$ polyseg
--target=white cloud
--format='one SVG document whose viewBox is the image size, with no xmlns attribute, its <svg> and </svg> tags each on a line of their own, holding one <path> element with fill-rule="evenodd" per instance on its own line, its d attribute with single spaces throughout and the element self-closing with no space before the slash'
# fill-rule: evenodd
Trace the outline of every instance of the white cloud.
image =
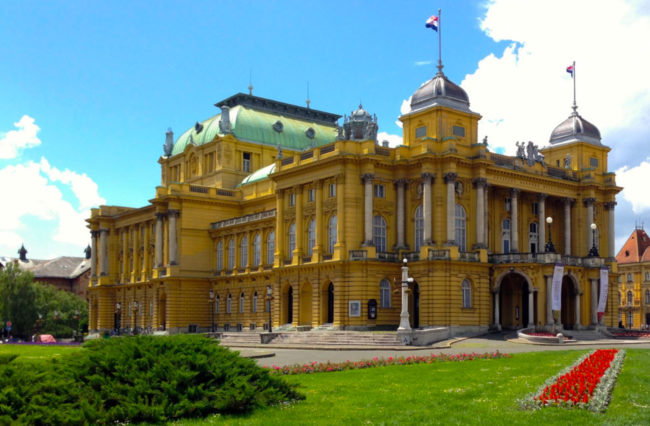
<svg viewBox="0 0 650 426">
<path fill-rule="evenodd" d="M 105 200 L 99 196 L 97 184 L 85 174 L 79 174 L 69 170 L 61 171 L 56 168 L 51 166 L 45 158 L 41 158 L 40 167 L 44 174 L 45 173 L 52 182 L 58 181 L 69 186 L 79 201 L 79 208 L 85 209 L 103 204 Z"/>
<path fill-rule="evenodd" d="M 17 157 L 22 149 L 38 146 L 41 142 L 37 136 L 37 132 L 41 129 L 34 124 L 34 119 L 26 115 L 25 115 L 17 122 L 13 125 L 19 129 L 17 130 L 12 130 L 4 134 L 0 133 L 0 159 L 9 159 Z"/>
<path fill-rule="evenodd" d="M 631 203 L 634 214 L 640 214 L 647 210 L 650 210 L 650 197 L 648 197 L 648 181 L 650 177 L 650 159 L 647 158 L 637 166 L 633 167 L 624 166 L 616 171 L 618 185 L 624 187 L 624 190 L 618 195 Z"/>
<path fill-rule="evenodd" d="M 403 115 L 411 111 L 410 105 L 411 103 L 412 96 L 407 99 L 403 100 L 401 105 L 400 108 L 400 115 Z M 402 122 L 398 119 L 395 123 L 398 127 L 402 128 L 403 126 Z"/>
<path fill-rule="evenodd" d="M 415 61 L 414 64 L 416 66 L 421 66 L 433 64 L 431 63 L 434 61 L 430 60 L 425 60 L 423 61 Z"/>
<path fill-rule="evenodd" d="M 398 135 L 390 134 L 386 132 L 379 132 L 377 136 L 377 139 L 380 144 L 384 141 L 388 141 L 390 147 L 395 147 L 403 144 L 403 140 L 402 136 Z"/>
</svg>

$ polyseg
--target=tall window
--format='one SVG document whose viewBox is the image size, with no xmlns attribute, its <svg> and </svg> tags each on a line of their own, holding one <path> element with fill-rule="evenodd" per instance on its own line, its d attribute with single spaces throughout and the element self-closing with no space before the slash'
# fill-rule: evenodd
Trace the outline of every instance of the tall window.
<svg viewBox="0 0 650 426">
<path fill-rule="evenodd" d="M 529 224 L 529 236 L 530 252 L 535 254 L 538 250 L 538 228 L 537 223 L 533 222 Z"/>
<path fill-rule="evenodd" d="M 217 271 L 221 271 L 223 268 L 223 243 L 224 242 L 220 241 L 217 243 L 216 254 L 216 263 Z"/>
<path fill-rule="evenodd" d="M 292 256 L 292 254 L 296 247 L 296 241 L 295 222 L 290 225 L 289 230 L 289 256 Z"/>
<path fill-rule="evenodd" d="M 330 185 L 329 183 L 329 197 L 335 197 L 336 195 L 336 185 L 335 183 L 331 183 Z"/>
<path fill-rule="evenodd" d="M 646 305 L 650 305 L 650 290 L 646 290 L 645 295 L 645 301 Z"/>
<path fill-rule="evenodd" d="M 464 279 L 461 286 L 462 288 L 462 298 L 463 308 L 471 308 L 472 305 L 471 300 L 471 285 L 469 281 L 470 280 Z"/>
<path fill-rule="evenodd" d="M 231 313 L 232 303 L 232 298 L 230 292 L 227 297 L 227 302 L 226 313 L 229 314 Z"/>
<path fill-rule="evenodd" d="M 246 172 L 250 172 L 251 170 L 251 153 L 245 152 L 243 154 L 243 171 Z"/>
<path fill-rule="evenodd" d="M 632 291 L 628 291 L 627 294 L 627 302 L 628 306 L 634 305 L 633 304 L 633 295 Z"/>
<path fill-rule="evenodd" d="M 256 291 L 253 296 L 252 311 L 253 313 L 257 313 L 258 294 Z"/>
<path fill-rule="evenodd" d="M 335 244 L 337 243 L 337 216 L 333 214 L 330 218 L 328 226 L 328 253 L 333 253 Z"/>
<path fill-rule="evenodd" d="M 234 238 L 231 238 L 228 244 L 228 270 L 232 270 L 234 269 L 235 261 L 235 243 Z"/>
<path fill-rule="evenodd" d="M 220 312 L 220 297 L 221 296 L 217 295 L 215 300 L 215 304 L 214 311 L 215 309 L 215 314 L 219 314 Z"/>
<path fill-rule="evenodd" d="M 374 187 L 374 197 L 377 198 L 385 198 L 385 186 L 382 184 L 375 184 Z"/>
<path fill-rule="evenodd" d="M 253 245 L 253 266 L 259 266 L 261 263 L 261 234 L 257 233 L 254 238 Z"/>
<path fill-rule="evenodd" d="M 650 272 L 645 272 L 645 281 L 650 281 Z"/>
<path fill-rule="evenodd" d="M 416 252 L 418 252 L 423 242 L 423 234 L 424 226 L 423 209 L 421 204 L 416 208 L 414 217 L 415 227 L 414 248 Z"/>
<path fill-rule="evenodd" d="M 269 264 L 273 264 L 274 260 L 275 242 L 275 235 L 274 231 L 270 231 L 267 236 L 267 250 L 266 263 Z"/>
<path fill-rule="evenodd" d="M 290 193 L 289 196 L 289 204 L 290 206 L 294 206 L 295 204 L 295 193 Z"/>
<path fill-rule="evenodd" d="M 465 209 L 460 204 L 456 204 L 455 209 L 455 226 L 456 232 L 455 239 L 460 251 L 466 251 L 466 216 Z"/>
<path fill-rule="evenodd" d="M 242 313 L 244 312 L 244 307 L 245 297 L 243 291 L 240 295 L 239 312 Z"/>
<path fill-rule="evenodd" d="M 632 279 L 632 275 L 633 274 L 629 273 L 627 275 L 627 282 L 631 282 L 633 281 Z"/>
<path fill-rule="evenodd" d="M 245 234 L 245 236 L 243 236 L 240 242 L 240 267 L 243 268 L 247 266 L 248 262 L 248 238 Z"/>
<path fill-rule="evenodd" d="M 502 252 L 505 253 L 509 253 L 510 251 L 510 245 L 511 231 L 510 220 L 508 219 L 504 219 L 502 223 Z"/>
<path fill-rule="evenodd" d="M 315 219 L 313 219 L 309 222 L 308 227 L 308 231 L 307 252 L 308 256 L 311 256 L 313 253 L 313 247 L 315 246 L 316 240 L 316 226 Z"/>
<path fill-rule="evenodd" d="M 538 207 L 538 203 L 536 202 L 532 202 L 531 205 L 531 213 L 534 215 L 538 215 L 539 210 Z"/>
<path fill-rule="evenodd" d="M 386 252 L 386 223 L 382 216 L 378 215 L 373 217 L 373 243 L 376 249 L 376 252 Z"/>
<path fill-rule="evenodd" d="M 308 200 L 309 202 L 313 202 L 315 199 L 315 190 L 314 188 L 310 188 L 309 190 L 308 188 Z"/>
<path fill-rule="evenodd" d="M 628 328 L 632 328 L 633 326 L 633 313 L 634 312 L 630 311 L 628 313 L 628 320 L 627 318 L 628 324 Z"/>
<path fill-rule="evenodd" d="M 382 279 L 380 282 L 380 308 L 391 308 L 391 297 L 390 282 L 386 279 Z"/>
</svg>

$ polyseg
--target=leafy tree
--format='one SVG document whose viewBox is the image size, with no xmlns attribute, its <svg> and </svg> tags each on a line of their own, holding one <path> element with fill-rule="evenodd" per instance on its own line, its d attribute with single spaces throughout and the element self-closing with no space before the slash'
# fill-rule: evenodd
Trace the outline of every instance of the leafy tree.
<svg viewBox="0 0 650 426">
<path fill-rule="evenodd" d="M 68 337 L 72 336 L 74 331 L 87 329 L 88 319 L 87 302 L 83 299 L 72 293 L 60 290 L 52 286 L 45 284 L 37 283 L 35 285 L 37 295 L 36 302 L 38 313 L 42 316 L 40 326 L 40 333 L 52 334 L 59 337 Z"/>
<path fill-rule="evenodd" d="M 4 322 L 11 321 L 12 325 L 11 334 L 17 337 L 26 338 L 30 336 L 37 318 L 37 311 L 36 300 L 37 296 L 36 289 L 33 283 L 33 277 L 31 273 L 23 271 L 16 265 L 10 263 L 4 269 L 0 270 L 0 319 Z"/>
</svg>

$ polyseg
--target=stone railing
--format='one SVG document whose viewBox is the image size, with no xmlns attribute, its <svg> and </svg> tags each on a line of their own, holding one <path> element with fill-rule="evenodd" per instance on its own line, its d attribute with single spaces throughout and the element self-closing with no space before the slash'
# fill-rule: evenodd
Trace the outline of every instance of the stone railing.
<svg viewBox="0 0 650 426">
<path fill-rule="evenodd" d="M 473 262 L 478 262 L 479 260 L 479 253 L 477 252 L 459 252 L 459 259 L 460 261 Z"/>
<path fill-rule="evenodd" d="M 217 222 L 211 223 L 211 229 L 219 229 L 231 226 L 243 224 L 264 219 L 271 218 L 276 216 L 276 209 L 272 209 L 253 214 L 246 215 Z"/>
<path fill-rule="evenodd" d="M 582 257 L 563 255 L 556 253 L 503 253 L 501 254 L 492 254 L 488 256 L 488 262 L 493 264 L 516 263 L 535 263 L 548 264 L 561 263 L 567 266 L 587 267 L 592 268 L 600 267 L 604 265 L 604 259 L 599 257 Z"/>
<path fill-rule="evenodd" d="M 400 261 L 405 258 L 409 262 L 413 262 L 418 261 L 420 260 L 420 256 L 419 252 L 405 252 L 403 253 L 402 254 L 402 259 L 397 258 L 399 262 Z"/>
<path fill-rule="evenodd" d="M 381 261 L 392 262 L 398 262 L 399 260 L 399 254 L 394 252 L 377 252 L 376 255 L 376 259 Z"/>
<path fill-rule="evenodd" d="M 428 260 L 449 260 L 450 258 L 450 251 L 447 249 L 429 249 L 428 252 Z"/>
<path fill-rule="evenodd" d="M 349 259 L 353 261 L 356 260 L 363 260 L 367 259 L 367 251 L 365 250 L 350 250 L 349 253 Z"/>
</svg>

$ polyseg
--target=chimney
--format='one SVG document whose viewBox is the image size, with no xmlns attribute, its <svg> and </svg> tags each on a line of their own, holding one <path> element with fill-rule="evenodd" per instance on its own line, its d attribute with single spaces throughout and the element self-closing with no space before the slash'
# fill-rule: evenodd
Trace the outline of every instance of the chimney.
<svg viewBox="0 0 650 426">
<path fill-rule="evenodd" d="M 166 139 L 165 143 L 163 147 L 165 156 L 170 157 L 173 149 L 174 141 L 174 134 L 171 128 L 168 128 L 167 132 L 166 133 Z"/>
<path fill-rule="evenodd" d="M 382 140 L 382 146 L 385 147 L 389 147 L 389 142 L 388 140 L 384 140 L 383 142 Z"/>
<path fill-rule="evenodd" d="M 224 134 L 228 134 L 232 132 L 230 119 L 229 117 L 229 113 L 230 107 L 226 105 L 220 106 L 221 110 L 221 117 L 219 123 L 219 127 L 220 131 Z"/>
<path fill-rule="evenodd" d="M 18 251 L 20 261 L 25 262 L 27 262 L 27 256 L 26 258 L 27 251 L 24 246 L 24 243 Z"/>
</svg>

